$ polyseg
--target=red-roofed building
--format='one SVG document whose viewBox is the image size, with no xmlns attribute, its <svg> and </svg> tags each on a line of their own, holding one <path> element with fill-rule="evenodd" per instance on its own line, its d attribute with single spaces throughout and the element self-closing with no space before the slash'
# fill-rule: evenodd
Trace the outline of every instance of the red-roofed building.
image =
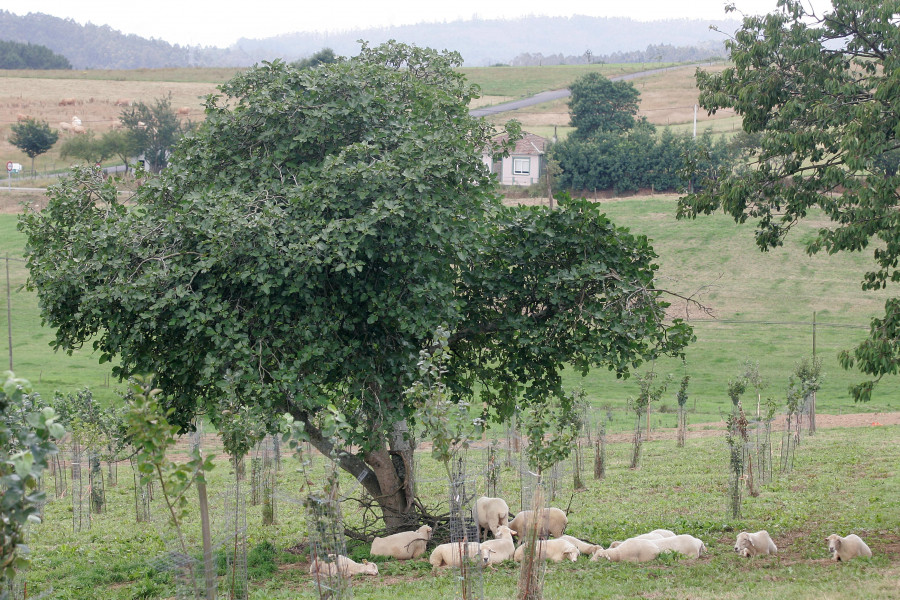
<svg viewBox="0 0 900 600">
<path fill-rule="evenodd" d="M 544 155 L 548 145 L 548 140 L 540 136 L 523 131 L 523 136 L 516 144 L 515 148 L 508 157 L 504 157 L 495 161 L 491 154 L 484 153 L 483 160 L 492 173 L 496 174 L 501 185 L 518 185 L 527 186 L 538 182 L 544 168 Z M 508 135 L 504 134 L 494 139 L 501 142 L 506 139 Z"/>
</svg>

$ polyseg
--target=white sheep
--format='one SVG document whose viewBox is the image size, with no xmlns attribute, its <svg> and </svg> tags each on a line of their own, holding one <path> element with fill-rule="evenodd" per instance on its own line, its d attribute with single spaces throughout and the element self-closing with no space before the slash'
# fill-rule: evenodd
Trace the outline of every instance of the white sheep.
<svg viewBox="0 0 900 600">
<path fill-rule="evenodd" d="M 387 556 L 399 559 L 417 559 L 425 553 L 427 542 L 431 539 L 432 529 L 429 525 L 424 525 L 417 530 L 402 532 L 384 537 L 376 537 L 371 544 L 370 554 L 374 556 Z"/>
<path fill-rule="evenodd" d="M 654 540 L 649 540 L 657 546 L 662 551 L 674 551 L 689 558 L 699 558 L 706 550 L 705 544 L 699 539 L 693 536 L 687 534 L 683 534 L 672 537 L 665 537 Z"/>
<path fill-rule="evenodd" d="M 831 534 L 826 540 L 828 547 L 834 561 L 847 561 L 857 557 L 872 557 L 872 552 L 865 542 L 858 536 L 853 534 L 843 537 L 836 534 Z"/>
<path fill-rule="evenodd" d="M 551 507 L 552 508 L 542 509 L 539 515 L 540 521 L 539 530 L 538 534 L 541 539 L 546 538 L 548 533 L 554 537 L 558 538 L 563 535 L 568 522 L 568 520 L 564 512 L 560 509 Z M 513 520 L 509 523 L 509 527 L 518 532 L 520 537 L 527 534 L 529 526 L 534 515 L 534 511 L 530 510 L 526 510 L 518 513 Z"/>
<path fill-rule="evenodd" d="M 496 538 L 498 526 L 508 526 L 509 508 L 506 502 L 501 498 L 496 498 L 484 496 L 476 500 L 473 512 L 474 518 L 478 524 L 483 539 L 487 538 L 486 530 L 490 530 Z"/>
<path fill-rule="evenodd" d="M 311 562 L 310 567 L 310 574 L 336 575 L 339 569 L 342 576 L 363 575 L 378 575 L 378 568 L 375 563 L 371 563 L 365 560 L 360 564 L 347 557 L 342 555 L 328 554 L 328 560 L 320 558 Z"/>
<path fill-rule="evenodd" d="M 659 536 L 663 538 L 675 537 L 676 535 L 674 532 L 666 529 L 656 529 L 648 533 L 651 535 L 655 535 Z"/>
<path fill-rule="evenodd" d="M 597 561 L 601 558 L 605 558 L 612 562 L 647 562 L 654 560 L 660 553 L 660 548 L 655 544 L 654 540 L 632 538 L 623 542 L 615 548 L 597 550 L 590 559 L 592 561 Z"/>
<path fill-rule="evenodd" d="M 602 545 L 588 543 L 570 535 L 563 535 L 558 538 L 568 541 L 577 547 L 581 554 L 591 555 L 598 550 L 603 548 Z"/>
<path fill-rule="evenodd" d="M 625 540 L 617 541 L 612 542 L 609 547 L 610 549 L 615 548 L 627 541 L 636 539 L 645 540 L 656 540 L 671 536 L 666 536 L 657 531 L 666 531 L 664 530 L 656 530 L 656 531 L 643 534 L 629 538 Z"/>
<path fill-rule="evenodd" d="M 493 564 L 502 562 L 513 558 L 515 553 L 515 547 L 512 536 L 517 534 L 517 532 L 504 525 L 500 525 L 495 532 L 495 539 L 482 542 L 480 546 L 480 551 L 484 564 Z"/>
<path fill-rule="evenodd" d="M 451 567 L 460 566 L 460 561 L 461 553 L 465 552 L 466 557 L 470 559 L 476 557 L 480 557 L 479 549 L 480 545 L 478 542 L 458 542 L 454 543 L 447 543 L 439 545 L 433 550 L 429 558 L 434 570 L 440 569 L 446 567 Z"/>
<path fill-rule="evenodd" d="M 767 531 L 762 530 L 755 533 L 741 532 L 737 537 L 734 550 L 742 556 L 747 557 L 760 555 L 777 554 L 777 548 Z"/>
<path fill-rule="evenodd" d="M 560 562 L 564 560 L 577 561 L 579 555 L 579 551 L 577 547 L 569 541 L 562 539 L 552 539 L 548 540 L 537 540 L 538 546 L 538 550 L 536 554 L 538 560 L 550 560 L 554 562 Z M 515 550 L 514 557 L 515 561 L 522 562 L 524 555 L 527 544 L 522 544 Z"/>
</svg>

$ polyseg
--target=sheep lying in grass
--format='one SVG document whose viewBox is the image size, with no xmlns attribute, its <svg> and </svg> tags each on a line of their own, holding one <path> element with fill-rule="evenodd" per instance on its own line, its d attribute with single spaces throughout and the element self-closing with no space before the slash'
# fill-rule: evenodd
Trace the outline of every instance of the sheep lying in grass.
<svg viewBox="0 0 900 600">
<path fill-rule="evenodd" d="M 577 561 L 579 555 L 579 551 L 577 547 L 569 541 L 562 539 L 552 539 L 548 540 L 537 540 L 538 545 L 538 549 L 535 555 L 537 560 L 550 560 L 554 562 L 561 562 L 564 560 Z M 527 544 L 521 544 L 515 551 L 514 557 L 515 561 L 520 562 L 524 559 Z"/>
<path fill-rule="evenodd" d="M 556 538 L 562 536 L 567 525 L 568 520 L 564 512 L 560 509 L 551 507 L 540 511 L 539 518 L 539 530 L 538 534 L 541 539 L 546 538 L 548 533 Z M 529 526 L 534 515 L 534 511 L 529 510 L 519 512 L 509 524 L 510 528 L 518 532 L 520 537 L 527 534 Z"/>
<path fill-rule="evenodd" d="M 773 554 L 777 554 L 777 548 L 767 531 L 762 530 L 755 533 L 741 532 L 738 536 L 733 550 L 742 556 L 746 557 Z"/>
<path fill-rule="evenodd" d="M 690 535 L 684 534 L 671 537 L 666 537 L 653 540 L 648 540 L 653 543 L 662 551 L 674 551 L 689 558 L 699 558 L 706 550 L 705 544 L 699 539 Z"/>
<path fill-rule="evenodd" d="M 399 559 L 417 559 L 425 553 L 427 542 L 431 539 L 432 529 L 429 525 L 424 525 L 417 530 L 402 532 L 384 537 L 376 537 L 372 543 L 370 554 L 374 556 L 387 556 Z"/>
<path fill-rule="evenodd" d="M 654 540 L 631 538 L 622 543 L 615 548 L 597 550 L 591 558 L 591 561 L 597 561 L 601 558 L 605 558 L 612 562 L 648 562 L 657 558 L 661 551 L 659 547 L 654 543 Z"/>
<path fill-rule="evenodd" d="M 496 538 L 481 543 L 480 550 L 484 564 L 495 564 L 514 558 L 515 548 L 512 535 L 517 535 L 515 531 L 506 526 L 502 525 L 497 528 L 495 534 Z"/>
<path fill-rule="evenodd" d="M 851 534 L 845 537 L 842 537 L 836 534 L 831 534 L 826 540 L 828 547 L 834 561 L 847 561 L 857 557 L 872 557 L 872 552 L 865 542 L 855 534 Z"/>
<path fill-rule="evenodd" d="M 456 543 L 447 543 L 439 545 L 433 550 L 428 560 L 432 565 L 434 571 L 442 568 L 459 566 L 461 562 L 461 552 L 464 552 L 466 557 L 470 559 L 479 557 L 479 542 L 458 542 Z"/>
<path fill-rule="evenodd" d="M 568 541 L 577 547 L 581 554 L 591 555 L 598 550 L 603 548 L 602 545 L 588 543 L 570 535 L 563 535 L 558 538 Z"/>
<path fill-rule="evenodd" d="M 614 541 L 610 544 L 609 548 L 615 548 L 627 541 L 635 539 L 646 540 L 656 540 L 675 536 L 674 532 L 667 530 L 658 529 L 651 532 L 632 537 L 621 541 Z"/>
<path fill-rule="evenodd" d="M 339 569 L 342 576 L 365 575 L 378 575 L 378 566 L 374 563 L 370 563 L 364 559 L 362 563 L 358 563 L 347 557 L 342 555 L 329 554 L 327 561 L 321 558 L 312 561 L 310 565 L 310 574 L 336 575 Z"/>
<path fill-rule="evenodd" d="M 506 502 L 501 498 L 496 498 L 484 496 L 476 500 L 473 515 L 479 526 L 482 539 L 487 539 L 486 530 L 490 530 L 495 538 L 497 535 L 497 528 L 501 526 L 508 526 L 509 508 Z"/>
</svg>

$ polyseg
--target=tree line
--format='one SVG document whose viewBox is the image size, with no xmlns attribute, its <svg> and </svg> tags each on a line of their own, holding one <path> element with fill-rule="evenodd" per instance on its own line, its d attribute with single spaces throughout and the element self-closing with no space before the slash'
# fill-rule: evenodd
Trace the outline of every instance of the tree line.
<svg viewBox="0 0 900 600">
<path fill-rule="evenodd" d="M 71 69 L 73 65 L 63 56 L 55 53 L 50 49 L 43 45 L 0 40 L 0 69 Z"/>
</svg>

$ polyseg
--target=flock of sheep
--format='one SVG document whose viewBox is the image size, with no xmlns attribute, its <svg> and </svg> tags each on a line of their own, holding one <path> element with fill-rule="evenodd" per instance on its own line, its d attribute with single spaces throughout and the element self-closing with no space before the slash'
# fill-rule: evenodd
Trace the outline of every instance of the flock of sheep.
<svg viewBox="0 0 900 600">
<path fill-rule="evenodd" d="M 558 562 L 565 560 L 576 561 L 581 554 L 590 555 L 591 562 L 604 558 L 613 562 L 646 562 L 654 560 L 663 552 L 674 552 L 691 559 L 697 559 L 708 550 L 702 540 L 687 534 L 680 535 L 665 529 L 659 529 L 621 541 L 613 541 L 607 549 L 563 533 L 569 520 L 561 509 L 551 507 L 540 511 L 536 559 Z M 538 527 L 533 522 L 536 512 L 528 510 L 520 512 L 510 521 L 508 504 L 501 498 L 482 497 L 476 501 L 473 516 L 486 542 L 443 543 L 435 547 L 428 559 L 434 570 L 460 565 L 463 552 L 469 560 L 480 557 L 483 564 L 490 565 L 512 559 L 518 562 L 523 560 L 526 544 L 514 545 L 513 536 L 523 539 L 530 527 Z M 370 556 L 381 556 L 404 560 L 419 558 L 424 555 L 433 530 L 426 525 L 414 530 L 374 539 L 370 551 Z M 342 555 L 329 555 L 328 559 L 312 560 L 309 573 L 355 575 L 378 575 L 378 565 L 369 562 L 357 563 Z M 863 540 L 854 534 L 844 537 L 832 534 L 825 540 L 834 561 L 847 561 L 857 557 L 872 557 L 872 552 Z M 776 554 L 778 549 L 766 530 L 753 533 L 741 532 L 738 536 L 733 550 L 745 557 Z M 486 539 L 489 530 L 494 539 Z"/>
</svg>

